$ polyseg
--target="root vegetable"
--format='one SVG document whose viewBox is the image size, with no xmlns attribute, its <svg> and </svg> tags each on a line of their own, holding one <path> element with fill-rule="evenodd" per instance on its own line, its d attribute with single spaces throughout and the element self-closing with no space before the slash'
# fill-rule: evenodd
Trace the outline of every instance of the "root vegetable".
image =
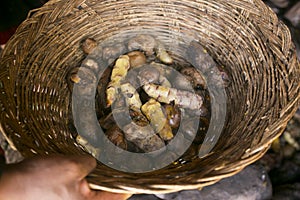
<svg viewBox="0 0 300 200">
<path fill-rule="evenodd" d="M 159 42 L 157 42 L 157 47 L 155 49 L 156 54 L 159 59 L 162 63 L 168 64 L 172 64 L 173 63 L 173 59 L 171 57 L 167 52 L 163 44 Z"/>
<path fill-rule="evenodd" d="M 121 85 L 121 91 L 125 99 L 127 106 L 131 109 L 135 111 L 140 111 L 140 109 L 142 105 L 139 95 L 135 88 L 129 83 L 125 83 Z"/>
<path fill-rule="evenodd" d="M 124 135 L 121 129 L 116 125 L 114 125 L 114 126 L 107 130 L 106 133 L 108 139 L 115 145 L 125 150 L 127 150 L 127 143 L 125 139 Z"/>
<path fill-rule="evenodd" d="M 103 47 L 103 52 L 103 56 L 102 56 L 104 60 L 110 61 L 112 58 L 113 60 L 120 56 L 126 52 L 126 48 L 124 44 L 120 43 L 118 43 L 113 46 L 109 46 Z"/>
<path fill-rule="evenodd" d="M 193 67 L 186 67 L 182 69 L 180 71 L 190 82 L 193 86 L 194 89 L 206 89 L 206 81 L 205 79 L 197 69 Z"/>
<path fill-rule="evenodd" d="M 128 45 L 128 50 L 130 51 L 137 50 L 141 50 L 145 52 L 147 56 L 153 55 L 154 53 L 154 49 L 157 45 L 157 41 L 152 36 L 144 34 L 141 34 L 129 40 Z"/>
<path fill-rule="evenodd" d="M 154 99 L 150 99 L 148 102 L 143 105 L 141 109 L 144 114 L 150 122 L 151 125 L 156 133 L 158 133 L 161 138 L 166 141 L 172 139 L 173 137 L 172 129 L 171 128 L 167 121 L 167 119 L 162 110 L 161 104 L 155 100 Z"/>
<path fill-rule="evenodd" d="M 167 120 L 168 122 L 172 129 L 173 128 L 178 128 L 180 124 L 181 119 L 181 115 L 180 110 L 178 107 L 179 106 L 173 105 L 175 106 L 167 104 L 166 104 L 165 103 L 164 108 L 167 118 Z"/>
<path fill-rule="evenodd" d="M 150 83 L 157 83 L 159 79 L 160 75 L 160 72 L 155 68 L 150 66 L 146 66 L 144 67 L 140 70 L 138 74 L 138 78 L 140 82 L 141 85 L 144 85 Z"/>
<path fill-rule="evenodd" d="M 141 149 L 146 152 L 149 152 L 156 151 L 164 147 L 165 145 L 162 139 L 154 133 L 153 129 L 149 126 L 145 126 L 143 127 L 139 126 L 133 122 L 131 122 L 131 123 L 125 126 L 123 130 L 125 134 L 125 138 L 129 141 L 133 143 Z"/>
<path fill-rule="evenodd" d="M 141 66 L 145 64 L 146 64 L 146 57 L 143 52 L 137 51 L 133 51 L 127 54 L 129 56 L 130 60 L 130 64 L 131 68 L 136 68 Z"/>
<path fill-rule="evenodd" d="M 196 110 L 200 109 L 203 103 L 203 98 L 200 96 L 194 93 L 187 91 L 179 90 L 175 88 L 170 88 L 153 84 L 147 84 L 143 86 L 144 91 L 151 97 L 159 101 L 160 102 L 169 104 L 174 101 L 175 104 L 181 106 L 179 107 L 188 108 L 192 110 Z"/>
<path fill-rule="evenodd" d="M 107 106 L 110 106 L 115 100 L 118 87 L 119 88 L 121 80 L 125 77 L 130 67 L 129 58 L 127 55 L 122 55 L 124 56 L 120 56 L 117 60 L 111 74 L 111 80 L 108 85 L 106 92 L 107 96 Z"/>
<path fill-rule="evenodd" d="M 85 54 L 89 54 L 93 52 L 93 50 L 97 47 L 97 43 L 95 39 L 92 38 L 88 38 L 86 39 L 82 42 L 81 47 L 82 49 Z"/>
</svg>

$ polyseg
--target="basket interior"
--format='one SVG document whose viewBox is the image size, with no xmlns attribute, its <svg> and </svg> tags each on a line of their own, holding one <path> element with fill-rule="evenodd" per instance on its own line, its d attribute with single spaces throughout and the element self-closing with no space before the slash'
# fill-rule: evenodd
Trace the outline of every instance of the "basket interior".
<svg viewBox="0 0 300 200">
<path fill-rule="evenodd" d="M 141 192 L 145 193 L 166 192 L 203 187 L 236 173 L 262 156 L 272 142 L 283 130 L 299 104 L 299 65 L 287 27 L 276 18 L 275 14 L 260 1 L 235 0 L 231 1 L 220 0 L 192 1 L 188 0 L 178 1 L 133 1 L 129 0 L 111 1 L 66 1 L 52 0 L 47 3 L 20 26 L 2 54 L 0 76 L 1 80 L 0 91 L 0 101 L 2 110 L 1 117 L 1 125 L 4 132 L 22 154 L 28 157 L 37 154 L 59 153 L 70 154 L 78 153 L 82 154 L 83 150 L 76 145 L 68 128 L 71 96 L 65 77 L 70 69 L 79 65 L 84 58 L 84 54 L 80 49 L 80 42 L 87 37 L 91 37 L 100 42 L 124 33 L 129 35 L 138 32 L 155 32 L 160 40 L 169 43 L 174 41 L 185 42 L 181 39 L 187 38 L 197 41 L 207 49 L 212 57 L 229 72 L 232 83 L 226 90 L 226 122 L 215 148 L 205 157 L 192 160 L 184 165 L 180 164 L 147 173 L 136 174 L 121 172 L 110 168 L 100 163 L 89 179 L 95 188 L 118 192 Z M 183 62 L 184 51 L 179 47 L 171 51 L 178 62 Z"/>
</svg>

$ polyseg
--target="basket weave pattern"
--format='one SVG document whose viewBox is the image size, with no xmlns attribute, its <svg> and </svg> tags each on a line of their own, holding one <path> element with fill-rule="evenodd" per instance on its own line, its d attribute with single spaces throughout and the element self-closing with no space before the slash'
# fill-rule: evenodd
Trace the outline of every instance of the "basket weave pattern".
<svg viewBox="0 0 300 200">
<path fill-rule="evenodd" d="M 232 78 L 232 85 L 227 89 L 228 101 L 228 117 L 221 138 L 211 154 L 201 159 L 197 159 L 184 165 L 179 165 L 148 173 L 138 174 L 131 174 L 117 171 L 100 164 L 88 180 L 105 190 L 117 192 L 141 192 L 145 193 L 166 192 L 204 187 L 238 172 L 264 154 L 272 141 L 280 135 L 299 105 L 300 94 L 299 90 L 300 68 L 288 28 L 278 19 L 274 13 L 259 0 L 196 0 L 176 0 L 172 1 L 156 0 L 147 1 L 135 0 L 105 0 L 101 1 L 91 0 L 51 0 L 41 8 L 31 13 L 27 20 L 23 22 L 6 46 L 0 61 L 0 90 L 1 126 L 6 135 L 23 155 L 28 157 L 35 154 L 58 153 L 71 154 L 84 152 L 75 144 L 68 127 L 68 120 L 70 111 L 69 104 L 71 97 L 65 78 L 70 69 L 80 64 L 85 55 L 80 49 L 80 43 L 86 36 L 101 41 L 116 34 L 133 29 L 154 30 L 161 32 L 161 41 L 168 41 L 177 31 L 193 38 L 207 48 L 216 61 L 225 67 Z"/>
</svg>

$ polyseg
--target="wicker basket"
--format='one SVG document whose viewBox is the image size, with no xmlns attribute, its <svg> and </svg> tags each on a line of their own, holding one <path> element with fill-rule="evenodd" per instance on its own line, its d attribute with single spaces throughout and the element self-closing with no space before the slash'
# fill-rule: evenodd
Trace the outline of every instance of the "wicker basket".
<svg viewBox="0 0 300 200">
<path fill-rule="evenodd" d="M 71 97 L 65 78 L 70 68 L 79 64 L 85 56 L 80 49 L 80 42 L 87 37 L 92 37 L 99 42 L 120 32 L 139 28 L 161 32 L 161 38 L 167 40 L 173 32 L 186 34 L 206 47 L 217 62 L 225 66 L 233 80 L 231 85 L 226 91 L 229 98 L 227 104 L 227 120 L 220 139 L 214 149 L 208 156 L 196 159 L 191 162 L 170 167 L 147 173 L 135 174 L 117 171 L 99 163 L 89 180 L 95 188 L 115 192 L 140 193 L 160 193 L 199 188 L 215 183 L 221 179 L 235 174 L 261 157 L 268 149 L 272 141 L 280 135 L 299 105 L 299 92 L 300 68 L 291 39 L 289 30 L 261 0 L 175 0 L 171 1 L 157 0 L 116 0 L 95 1 L 91 0 L 51 0 L 41 8 L 32 12 L 26 21 L 21 24 L 16 33 L 9 41 L 1 57 L 0 84 L 1 126 L 6 136 L 23 155 L 27 157 L 37 154 L 60 153 L 68 154 L 83 153 L 82 149 L 75 145 L 68 127 L 69 102 Z"/>
</svg>

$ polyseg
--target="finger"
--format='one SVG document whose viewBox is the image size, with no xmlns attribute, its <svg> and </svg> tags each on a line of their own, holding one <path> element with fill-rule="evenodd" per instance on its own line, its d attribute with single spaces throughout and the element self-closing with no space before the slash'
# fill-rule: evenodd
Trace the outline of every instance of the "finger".
<svg viewBox="0 0 300 200">
<path fill-rule="evenodd" d="M 132 194 L 121 194 L 108 192 L 102 191 L 92 191 L 92 193 L 88 199 L 89 200 L 109 200 L 107 199 L 112 200 L 126 200 L 132 196 Z"/>
<path fill-rule="evenodd" d="M 30 169 L 36 172 L 40 171 L 43 173 L 47 173 L 45 172 L 49 171 L 53 174 L 61 174 L 61 176 L 65 179 L 81 180 L 87 176 L 96 166 L 96 161 L 93 157 L 86 155 L 47 155 L 49 156 L 40 157 L 36 157 L 23 161 L 20 166 L 26 169 Z M 37 168 L 40 170 L 35 170 L 35 168 Z"/>
</svg>

